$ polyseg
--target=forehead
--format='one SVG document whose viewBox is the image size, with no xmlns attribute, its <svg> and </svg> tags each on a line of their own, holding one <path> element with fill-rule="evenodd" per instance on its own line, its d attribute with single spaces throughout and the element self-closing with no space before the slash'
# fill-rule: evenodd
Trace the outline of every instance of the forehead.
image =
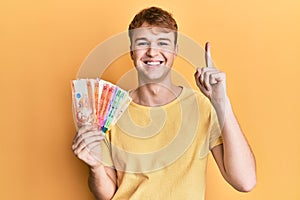
<svg viewBox="0 0 300 200">
<path fill-rule="evenodd" d="M 174 31 L 170 29 L 158 27 L 151 27 L 147 26 L 145 27 L 141 27 L 136 29 L 132 29 L 132 36 L 133 40 L 141 38 L 150 39 L 168 39 L 174 41 L 175 39 Z"/>
</svg>

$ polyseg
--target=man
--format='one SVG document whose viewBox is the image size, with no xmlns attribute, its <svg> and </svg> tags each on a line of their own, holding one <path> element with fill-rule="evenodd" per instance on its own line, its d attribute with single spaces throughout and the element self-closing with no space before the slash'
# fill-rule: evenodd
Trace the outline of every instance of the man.
<svg viewBox="0 0 300 200">
<path fill-rule="evenodd" d="M 226 93 L 226 79 L 225 74 L 212 66 L 209 42 L 206 46 L 206 61 L 207 67 L 199 69 L 195 72 L 195 81 L 200 91 L 196 91 L 174 84 L 171 79 L 171 69 L 177 53 L 177 25 L 171 14 L 159 8 L 152 7 L 143 10 L 135 16 L 129 27 L 131 57 L 138 73 L 139 87 L 129 92 L 133 101 L 117 124 L 105 137 L 93 127 L 85 127 L 80 129 L 75 137 L 73 147 L 74 153 L 90 167 L 89 184 L 91 190 L 97 199 L 186 199 L 204 199 L 205 183 L 205 170 L 208 154 L 210 150 L 225 180 L 239 191 L 248 192 L 256 185 L 256 173 L 254 156 L 239 126 Z"/>
</svg>

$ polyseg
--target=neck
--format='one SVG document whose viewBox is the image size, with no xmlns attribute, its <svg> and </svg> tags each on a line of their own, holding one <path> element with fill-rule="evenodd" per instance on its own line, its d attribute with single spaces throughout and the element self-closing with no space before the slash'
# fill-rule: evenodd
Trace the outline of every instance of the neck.
<svg viewBox="0 0 300 200">
<path fill-rule="evenodd" d="M 134 102 L 141 105 L 154 107 L 155 106 L 161 106 L 171 102 L 172 101 L 178 97 L 181 92 L 182 88 L 171 83 L 172 84 L 154 83 L 150 83 L 152 84 L 147 84 L 140 86 L 135 90 L 133 91 L 131 95 L 133 99 Z"/>
</svg>

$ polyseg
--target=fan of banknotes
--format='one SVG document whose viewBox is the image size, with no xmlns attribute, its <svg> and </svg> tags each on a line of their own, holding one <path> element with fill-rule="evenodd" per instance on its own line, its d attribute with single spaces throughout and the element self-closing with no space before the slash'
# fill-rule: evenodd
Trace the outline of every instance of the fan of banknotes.
<svg viewBox="0 0 300 200">
<path fill-rule="evenodd" d="M 129 95 L 128 92 L 113 84 L 107 81 L 100 79 L 78 79 L 71 82 L 72 90 L 73 114 L 76 126 L 77 129 L 83 126 L 88 125 L 97 125 L 98 129 L 105 133 L 115 124 L 127 108 L 131 101 L 132 100 Z"/>
</svg>

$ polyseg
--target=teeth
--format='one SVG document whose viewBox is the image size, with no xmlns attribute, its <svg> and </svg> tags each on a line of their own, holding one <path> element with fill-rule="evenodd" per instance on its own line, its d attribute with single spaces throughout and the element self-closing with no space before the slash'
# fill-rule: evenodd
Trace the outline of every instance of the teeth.
<svg viewBox="0 0 300 200">
<path fill-rule="evenodd" d="M 159 61 L 147 61 L 146 64 L 151 65 L 160 65 L 161 62 Z"/>
</svg>

